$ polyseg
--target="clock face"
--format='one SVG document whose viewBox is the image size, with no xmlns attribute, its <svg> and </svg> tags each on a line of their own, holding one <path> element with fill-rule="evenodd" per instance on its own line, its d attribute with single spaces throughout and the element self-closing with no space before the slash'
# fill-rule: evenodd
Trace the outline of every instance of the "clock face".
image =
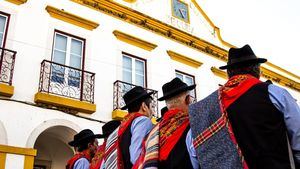
<svg viewBox="0 0 300 169">
<path fill-rule="evenodd" d="M 172 0 L 172 12 L 173 16 L 174 16 L 180 19 L 186 21 L 184 22 L 189 22 L 189 17 L 188 4 L 185 4 L 187 3 L 180 1 L 182 0 Z"/>
</svg>

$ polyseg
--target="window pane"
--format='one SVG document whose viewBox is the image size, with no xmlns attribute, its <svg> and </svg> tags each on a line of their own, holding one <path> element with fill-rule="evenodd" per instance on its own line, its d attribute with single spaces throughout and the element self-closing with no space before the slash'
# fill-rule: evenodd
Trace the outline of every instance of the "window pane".
<svg viewBox="0 0 300 169">
<path fill-rule="evenodd" d="M 144 75 L 144 62 L 137 60 L 135 62 L 135 73 L 139 75 Z"/>
<path fill-rule="evenodd" d="M 130 71 L 123 70 L 123 81 L 128 83 L 132 84 L 132 72 Z"/>
<path fill-rule="evenodd" d="M 79 56 L 82 57 L 82 42 L 74 39 L 72 39 L 71 44 L 71 54 L 74 54 Z"/>
<path fill-rule="evenodd" d="M 79 57 L 76 55 L 71 55 L 70 64 L 71 67 L 75 67 L 76 68 L 81 69 L 81 57 Z"/>
<path fill-rule="evenodd" d="M 3 33 L 5 29 L 6 19 L 6 17 L 0 15 L 0 33 Z"/>
<path fill-rule="evenodd" d="M 54 62 L 59 63 L 64 65 L 65 64 L 66 54 L 67 53 L 55 50 L 54 52 L 53 61 Z"/>
<path fill-rule="evenodd" d="M 135 84 L 140 86 L 145 87 L 144 84 L 145 84 L 144 81 L 145 72 L 144 69 L 144 62 L 137 60 L 135 60 Z"/>
<path fill-rule="evenodd" d="M 182 80 L 183 82 L 184 80 L 183 79 L 183 75 L 179 73 L 176 73 L 176 77 Z"/>
<path fill-rule="evenodd" d="M 3 42 L 3 34 L 0 33 L 0 47 L 2 47 L 2 42 L 3 44 L 2 40 Z"/>
<path fill-rule="evenodd" d="M 0 15 L 0 47 L 2 47 L 4 36 L 5 27 L 6 23 L 6 17 Z"/>
<path fill-rule="evenodd" d="M 185 76 L 185 83 L 188 85 L 193 85 L 194 83 L 193 78 L 188 76 Z"/>
<path fill-rule="evenodd" d="M 124 56 L 123 57 L 123 81 L 128 83 L 132 83 L 132 59 L 128 57 Z"/>
<path fill-rule="evenodd" d="M 135 84 L 136 82 L 135 86 L 136 85 L 140 86 L 145 87 L 144 84 L 144 76 L 138 75 L 136 75 L 135 79 L 136 77 L 135 81 L 136 80 Z"/>
<path fill-rule="evenodd" d="M 128 57 L 124 56 L 123 57 L 123 69 L 128 69 L 132 70 L 132 59 Z"/>
<path fill-rule="evenodd" d="M 67 47 L 67 37 L 57 34 L 56 33 L 55 44 L 55 48 L 56 50 L 60 50 L 65 52 Z"/>
</svg>

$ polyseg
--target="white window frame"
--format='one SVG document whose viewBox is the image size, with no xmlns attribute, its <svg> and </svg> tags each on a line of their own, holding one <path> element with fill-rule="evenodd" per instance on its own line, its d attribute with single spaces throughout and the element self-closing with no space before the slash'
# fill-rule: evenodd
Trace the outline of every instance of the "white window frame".
<svg viewBox="0 0 300 169">
<path fill-rule="evenodd" d="M 84 52 L 85 41 L 81 39 L 77 38 L 73 36 L 68 35 L 57 31 L 55 31 L 53 44 L 52 55 L 52 62 L 54 58 L 54 51 L 59 49 L 55 49 L 56 38 L 57 34 L 61 36 L 67 37 L 67 41 L 66 56 L 64 65 L 72 67 L 70 66 L 71 54 L 71 47 L 72 39 L 74 39 L 78 41 L 81 41 L 82 43 L 81 55 L 81 59 L 80 68 L 76 68 L 78 69 L 82 69 L 83 68 L 83 64 L 85 57 L 84 59 L 84 54 L 85 50 Z"/>
<path fill-rule="evenodd" d="M 195 84 L 195 76 L 188 74 L 178 70 L 175 70 L 175 74 L 176 78 L 178 73 L 179 74 L 183 76 L 183 82 L 186 83 L 185 78 L 186 80 L 186 77 L 192 78 L 193 80 L 193 84 Z M 196 88 L 192 91 L 194 91 L 194 98 L 196 102 L 197 95 Z"/>
<path fill-rule="evenodd" d="M 144 86 L 141 86 L 145 88 L 147 87 L 147 75 L 146 77 L 147 72 L 147 68 L 146 64 L 147 64 L 146 60 L 132 55 L 127 53 L 122 52 L 122 81 L 124 81 L 123 76 L 124 67 L 123 62 L 123 57 L 126 57 L 131 59 L 132 60 L 131 65 L 132 63 L 131 68 L 132 68 L 131 71 L 131 77 L 132 81 L 131 84 L 136 85 L 137 85 L 136 82 L 136 77 L 135 79 L 136 74 L 135 69 L 135 64 L 136 60 L 143 62 L 144 70 L 144 77 L 143 75 L 144 79 L 143 78 L 144 82 Z"/>
</svg>

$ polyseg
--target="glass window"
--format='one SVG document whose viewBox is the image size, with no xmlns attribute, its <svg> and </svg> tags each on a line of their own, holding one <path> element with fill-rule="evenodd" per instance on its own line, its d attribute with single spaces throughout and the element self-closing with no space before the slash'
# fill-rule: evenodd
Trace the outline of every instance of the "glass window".
<svg viewBox="0 0 300 169">
<path fill-rule="evenodd" d="M 137 59 L 137 58 L 129 56 L 125 54 L 123 54 L 123 72 L 122 77 L 123 81 L 128 83 L 140 86 L 145 87 L 145 61 L 141 59 Z"/>
<path fill-rule="evenodd" d="M 139 60 L 135 60 L 135 84 L 141 86 L 145 86 L 144 83 L 145 74 L 144 71 L 144 62 L 143 62 Z"/>
<path fill-rule="evenodd" d="M 80 85 L 81 72 L 82 71 L 76 69 L 80 69 L 82 68 L 82 63 L 83 51 L 84 41 L 71 36 L 66 35 L 62 33 L 55 32 L 55 38 L 53 52 L 53 57 L 52 61 L 56 63 L 72 67 L 73 68 L 66 68 L 66 67 L 55 64 L 52 65 L 52 81 L 60 83 L 65 83 L 70 86 L 77 87 L 81 86 Z"/>
<path fill-rule="evenodd" d="M 194 76 L 190 75 L 187 74 L 182 72 L 176 71 L 176 77 L 177 77 L 187 84 L 188 85 L 190 86 L 191 85 L 195 84 Z M 191 96 L 195 98 L 196 100 L 196 89 L 195 89 L 190 92 Z"/>
<path fill-rule="evenodd" d="M 0 14 L 0 47 L 3 47 L 5 34 L 6 30 L 7 18 L 8 17 Z"/>
</svg>

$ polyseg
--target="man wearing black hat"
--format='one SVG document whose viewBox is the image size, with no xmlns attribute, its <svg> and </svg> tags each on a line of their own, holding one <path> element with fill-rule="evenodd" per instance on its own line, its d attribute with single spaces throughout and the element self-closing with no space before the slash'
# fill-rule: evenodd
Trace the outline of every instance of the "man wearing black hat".
<svg viewBox="0 0 300 169">
<path fill-rule="evenodd" d="M 167 110 L 161 120 L 151 131 L 145 142 L 145 144 L 142 155 L 140 157 L 134 169 L 149 168 L 174 169 L 198 169 L 199 165 L 194 162 L 197 162 L 196 154 L 190 154 L 192 148 L 193 150 L 192 140 L 188 135 L 190 128 L 189 123 L 188 108 L 191 101 L 191 97 L 189 91 L 194 89 L 196 85 L 189 86 L 183 82 L 178 78 L 174 78 L 173 80 L 163 85 L 162 89 L 163 91 L 163 97 L 157 99 L 161 101 L 166 100 Z"/>
<path fill-rule="evenodd" d="M 67 164 L 66 169 L 89 169 L 91 159 L 92 159 L 97 149 L 98 143 L 97 139 L 95 138 L 99 138 L 102 136 L 98 134 L 95 135 L 90 129 L 85 129 L 83 130 L 74 136 L 74 140 L 70 142 L 69 143 L 70 146 L 76 147 L 77 151 L 75 155 L 69 160 Z"/>
<path fill-rule="evenodd" d="M 148 93 L 145 89 L 139 86 L 136 86 L 125 94 L 123 97 L 126 105 L 122 108 L 123 110 L 128 109 L 128 114 L 124 118 L 119 128 L 112 133 L 108 138 L 105 153 L 105 165 L 104 163 L 106 169 L 131 169 L 135 163 L 141 152 L 142 144 L 144 138 L 149 132 L 152 129 L 153 125 L 150 119 L 154 113 L 151 108 L 152 100 L 152 96 L 153 92 Z"/>
<path fill-rule="evenodd" d="M 219 68 L 226 69 L 229 79 L 222 87 L 204 99 L 190 106 L 190 119 L 193 138 L 200 165 L 209 168 L 233 168 L 268 169 L 289 169 L 295 165 L 299 169 L 300 159 L 300 110 L 292 96 L 284 89 L 267 82 L 260 82 L 260 64 L 268 60 L 259 57 L 258 59 L 248 44 L 241 48 L 230 48 L 229 53 L 228 64 Z M 288 144 L 289 140 L 293 152 L 295 164 L 290 161 Z"/>
<path fill-rule="evenodd" d="M 106 123 L 102 126 L 102 133 L 104 133 L 100 135 L 100 138 L 103 138 L 104 140 L 103 144 L 98 147 L 96 152 L 94 156 L 91 161 L 90 168 L 91 169 L 100 169 L 101 166 L 104 161 L 105 148 L 107 140 L 107 139 L 112 132 L 116 129 L 118 128 L 121 123 L 119 120 L 112 120 Z"/>
</svg>

